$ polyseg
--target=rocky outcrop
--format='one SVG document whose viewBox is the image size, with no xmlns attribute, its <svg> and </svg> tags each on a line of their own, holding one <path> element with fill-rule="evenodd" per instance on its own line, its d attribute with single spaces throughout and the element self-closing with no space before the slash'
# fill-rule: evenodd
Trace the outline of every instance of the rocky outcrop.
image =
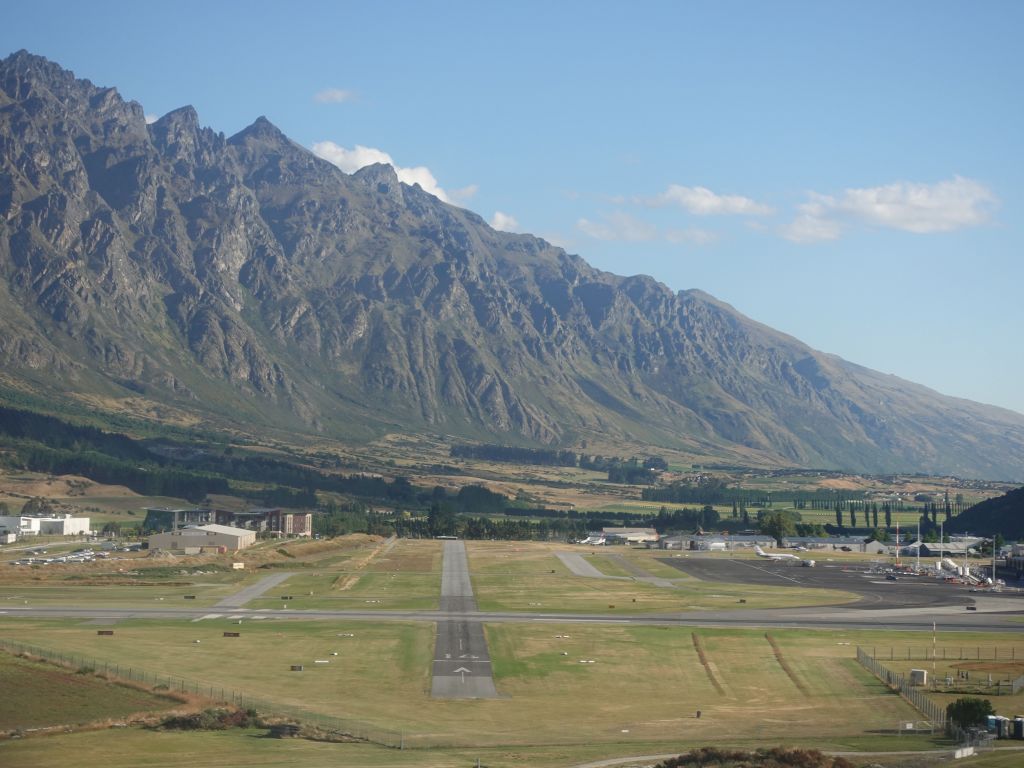
<svg viewBox="0 0 1024 768">
<path fill-rule="evenodd" d="M 0 358 L 8 373 L 50 393 L 138 394 L 251 429 L 263 424 L 357 438 L 393 430 L 420 430 L 501 440 L 567 443 L 594 433 L 709 452 L 751 452 L 780 462 L 870 470 L 920 470 L 1006 478 L 1024 476 L 1024 416 L 950 398 L 820 353 L 748 319 L 699 290 L 675 293 L 648 277 L 615 277 L 535 237 L 496 232 L 477 216 L 400 182 L 390 166 L 371 166 L 349 176 L 294 143 L 263 117 L 229 139 L 202 126 L 193 108 L 183 106 L 147 126 L 140 106 L 21 51 L 0 63 Z"/>
</svg>

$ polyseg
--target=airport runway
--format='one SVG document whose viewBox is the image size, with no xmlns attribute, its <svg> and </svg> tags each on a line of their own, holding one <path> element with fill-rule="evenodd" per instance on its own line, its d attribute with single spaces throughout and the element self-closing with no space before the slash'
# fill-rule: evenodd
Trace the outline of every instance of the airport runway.
<svg viewBox="0 0 1024 768">
<path fill-rule="evenodd" d="M 473 595 L 464 541 L 444 541 L 440 609 L 442 616 L 437 618 L 437 632 L 432 671 L 432 685 L 431 694 L 433 698 L 462 699 L 498 698 L 482 623 L 461 618 L 476 613 L 477 606 Z"/>
<path fill-rule="evenodd" d="M 192 620 L 210 616 L 212 610 L 231 621 L 245 618 L 353 621 L 425 621 L 438 623 L 433 686 L 435 696 L 445 695 L 437 680 L 444 677 L 449 690 L 468 698 L 496 696 L 482 624 L 512 622 L 566 624 L 626 624 L 695 627 L 865 629 L 884 628 L 930 632 L 934 623 L 942 631 L 1019 632 L 1024 626 L 1024 593 L 973 593 L 963 586 L 939 583 L 924 577 L 899 577 L 899 581 L 886 581 L 883 575 L 866 573 L 862 566 L 823 563 L 812 569 L 764 560 L 743 560 L 717 556 L 665 557 L 664 561 L 686 574 L 709 581 L 765 584 L 839 589 L 861 595 L 858 602 L 805 608 L 758 609 L 755 604 L 732 610 L 674 612 L 654 615 L 566 614 L 536 612 L 479 612 L 473 597 L 464 545 L 461 541 L 445 542 L 441 611 L 250 609 L 238 607 L 201 608 L 163 606 L 150 608 L 87 608 L 71 606 L 0 605 L 0 618 L 77 618 L 82 620 L 169 619 Z"/>
<path fill-rule="evenodd" d="M 443 614 L 437 611 L 297 610 L 262 610 L 230 609 L 217 611 L 217 615 L 229 620 L 246 619 L 359 621 L 380 622 L 392 621 L 461 622 L 472 624 L 521 622 L 526 623 L 708 627 L 769 628 L 872 629 L 883 628 L 930 632 L 934 621 L 942 631 L 1020 632 L 1024 624 L 1024 597 L 1001 598 L 980 596 L 975 600 L 977 611 L 967 611 L 963 605 L 868 609 L 847 607 L 841 605 L 783 609 L 748 609 L 713 611 L 694 611 L 653 615 L 571 614 L 529 612 L 471 612 Z M 177 608 L 103 608 L 4 606 L 0 618 L 75 618 L 83 620 L 170 619 L 191 620 L 211 616 L 211 609 Z M 485 660 L 477 648 L 467 651 L 464 645 L 462 652 L 477 655 L 476 661 Z M 459 635 L 455 634 L 452 646 L 457 649 Z"/>
</svg>

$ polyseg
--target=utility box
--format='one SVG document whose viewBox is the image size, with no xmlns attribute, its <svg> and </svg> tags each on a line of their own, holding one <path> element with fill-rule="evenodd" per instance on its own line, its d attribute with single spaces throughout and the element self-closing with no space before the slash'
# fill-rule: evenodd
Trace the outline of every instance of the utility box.
<svg viewBox="0 0 1024 768">
<path fill-rule="evenodd" d="M 912 686 L 923 686 L 927 685 L 927 670 L 921 669 L 911 669 L 910 672 L 909 684 Z"/>
</svg>

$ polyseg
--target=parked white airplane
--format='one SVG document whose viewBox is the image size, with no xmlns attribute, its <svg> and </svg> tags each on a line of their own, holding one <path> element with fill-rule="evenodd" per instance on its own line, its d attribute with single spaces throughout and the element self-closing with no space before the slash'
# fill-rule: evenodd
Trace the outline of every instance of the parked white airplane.
<svg viewBox="0 0 1024 768">
<path fill-rule="evenodd" d="M 801 560 L 801 558 L 796 555 L 785 553 L 765 553 L 759 546 L 755 546 L 755 552 L 760 557 L 776 560 Z"/>
</svg>

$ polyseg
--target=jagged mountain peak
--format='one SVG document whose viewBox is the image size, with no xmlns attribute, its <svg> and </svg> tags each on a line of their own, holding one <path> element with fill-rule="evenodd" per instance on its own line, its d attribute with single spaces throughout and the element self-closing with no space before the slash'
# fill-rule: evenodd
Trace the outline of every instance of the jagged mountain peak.
<svg viewBox="0 0 1024 768">
<path fill-rule="evenodd" d="M 201 128 L 198 113 L 192 105 L 185 105 L 167 113 L 155 121 L 152 125 L 159 128 L 168 129 L 187 129 L 197 131 Z"/>
<path fill-rule="evenodd" d="M 229 138 L 228 142 L 233 145 L 245 144 L 256 141 L 263 142 L 276 142 L 292 144 L 291 140 L 275 125 L 265 116 L 259 116 L 253 123 Z"/>
<path fill-rule="evenodd" d="M 318 431 L 353 440 L 405 429 L 512 442 L 571 443 L 589 436 L 680 447 L 705 455 L 876 471 L 930 471 L 999 478 L 1024 477 L 1024 416 L 949 398 L 835 359 L 755 322 L 701 290 L 674 292 L 648 276 L 618 277 L 529 235 L 496 232 L 477 216 L 400 182 L 392 167 L 377 164 L 348 175 L 292 141 L 263 116 L 229 139 L 202 126 L 192 107 L 179 108 L 145 127 L 140 106 L 21 51 L 1 62 L 0 157 L 0 363 L 9 377 L 53 396 L 169 405 L 237 428 Z"/>
<path fill-rule="evenodd" d="M 382 184 L 396 184 L 400 182 L 397 173 L 392 165 L 384 163 L 375 163 L 363 167 L 355 171 L 353 176 L 371 185 Z"/>
</svg>

